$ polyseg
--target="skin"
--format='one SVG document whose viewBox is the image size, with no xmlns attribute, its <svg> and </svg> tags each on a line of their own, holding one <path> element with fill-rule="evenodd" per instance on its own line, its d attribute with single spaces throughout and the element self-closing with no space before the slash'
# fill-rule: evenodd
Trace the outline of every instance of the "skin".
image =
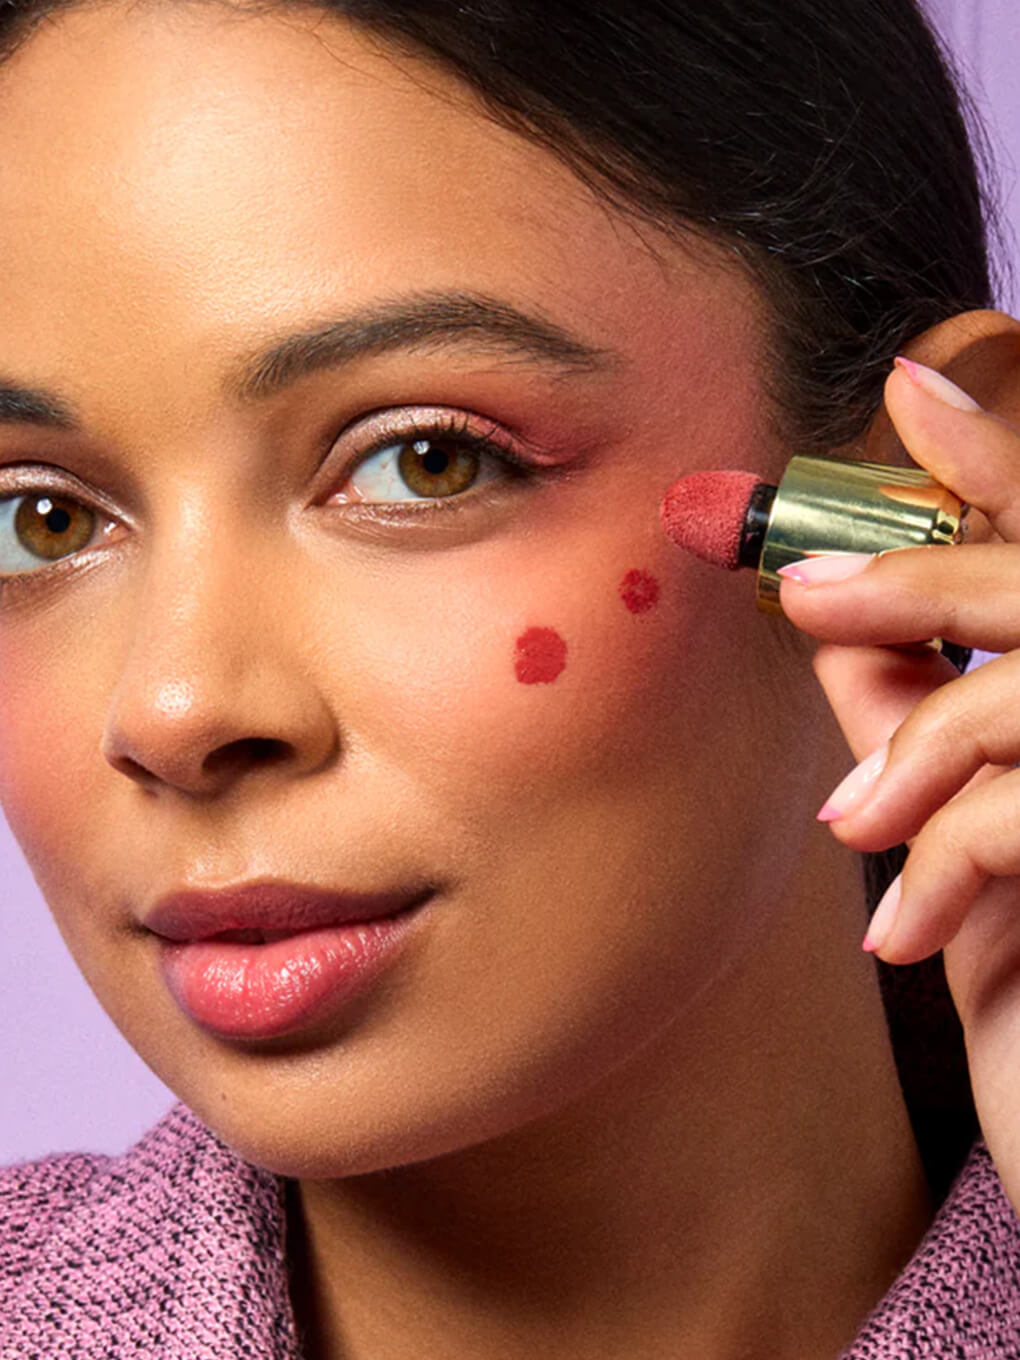
<svg viewBox="0 0 1020 1360">
<path fill-rule="evenodd" d="M 1020 791 L 1017 787 L 1020 735 L 1015 713 L 1020 626 L 1016 604 L 1020 566 L 1020 322 L 1001 313 L 983 311 L 952 318 L 911 346 L 912 356 L 936 367 L 928 372 L 898 369 L 887 379 L 885 407 L 912 457 L 972 506 L 969 543 L 947 554 L 924 548 L 861 561 L 854 575 L 830 584 L 783 584 L 784 610 L 806 631 L 823 640 L 813 665 L 855 755 L 863 762 L 886 744 L 884 770 L 855 799 L 837 795 L 831 829 L 839 842 L 864 851 L 905 842 L 911 847 L 903 873 L 886 896 L 893 914 L 877 911 L 864 945 L 891 964 L 916 962 L 942 949 L 948 983 L 966 1038 L 970 1079 L 983 1137 L 1014 1209 L 1020 1204 L 1020 1103 L 1015 1076 L 1020 1036 Z M 940 658 L 918 658 L 887 650 L 888 641 L 936 635 L 1001 655 L 959 679 Z M 877 446 L 886 441 L 881 421 L 872 435 Z"/>
<path fill-rule="evenodd" d="M 127 1042 L 214 1131 L 252 1162 L 293 1179 L 292 1296 L 311 1360 L 558 1356 L 758 1355 L 829 1358 L 851 1339 L 919 1242 L 933 1212 L 896 1078 L 872 962 L 856 947 L 865 923 L 856 861 L 811 816 L 846 767 L 845 747 L 792 628 L 754 613 L 750 573 L 737 579 L 680 554 L 660 533 L 657 505 L 672 479 L 703 466 L 779 471 L 790 452 L 763 396 L 764 302 L 727 253 L 660 235 L 609 210 L 549 154 L 490 122 L 451 78 L 319 15 L 155 5 L 74 9 L 44 26 L 1 71 L 0 374 L 59 393 L 82 413 L 81 432 L 0 426 L 0 497 L 14 463 L 61 468 L 65 494 L 100 503 L 114 528 L 77 563 L 0 601 L 0 801 L 75 960 Z M 320 1023 L 283 1039 L 237 1042 L 201 1030 L 171 999 L 143 916 L 167 891 L 268 877 L 376 891 L 423 879 L 442 885 L 412 940 L 376 986 Z M 223 386 L 241 359 L 283 334 L 408 294 L 452 289 L 506 300 L 617 356 L 595 371 L 563 371 L 470 339 L 377 355 L 308 375 L 264 402 L 239 404 Z M 440 519 L 365 520 L 350 492 L 368 412 L 439 406 L 512 432 L 543 474 L 490 487 Z M 568 666 L 552 684 L 521 685 L 514 675 L 514 641 L 529 627 L 553 628 L 568 642 Z M 620 601 L 619 582 L 637 568 L 659 580 L 657 606 L 635 615 Z"/>
</svg>

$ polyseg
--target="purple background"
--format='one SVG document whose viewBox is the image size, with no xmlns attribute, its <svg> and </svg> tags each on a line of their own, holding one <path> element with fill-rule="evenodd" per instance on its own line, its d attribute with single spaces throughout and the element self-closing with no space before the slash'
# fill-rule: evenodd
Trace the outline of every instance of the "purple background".
<svg viewBox="0 0 1020 1360">
<path fill-rule="evenodd" d="M 79 975 L 5 823 L 0 816 L 0 916 L 4 953 L 0 1002 L 0 1064 L 4 1076 L 0 1106 L 0 1164 L 53 1151 L 75 1149 L 115 1152 L 123 1149 L 159 1118 L 175 1099 L 120 1036 Z M 931 0 L 931 10 L 961 62 L 963 73 L 988 123 L 999 172 L 1011 254 L 1020 220 L 1020 195 L 1015 194 L 1015 163 L 1020 142 L 1020 85 L 1014 72 L 1020 49 L 1020 7 L 1015 0 Z M 1005 289 L 999 304 L 1016 313 L 1016 286 Z"/>
</svg>

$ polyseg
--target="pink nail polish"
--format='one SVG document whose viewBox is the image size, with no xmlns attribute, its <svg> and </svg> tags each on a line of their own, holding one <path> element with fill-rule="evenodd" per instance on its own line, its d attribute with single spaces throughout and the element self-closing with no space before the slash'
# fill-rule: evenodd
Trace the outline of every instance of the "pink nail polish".
<svg viewBox="0 0 1020 1360">
<path fill-rule="evenodd" d="M 933 369 L 898 355 L 893 364 L 903 370 L 913 383 L 931 396 L 944 403 L 964 411 L 973 412 L 982 411 L 981 406 L 953 382 Z"/>
<path fill-rule="evenodd" d="M 873 561 L 876 554 L 846 553 L 834 553 L 803 559 L 780 568 L 777 574 L 784 580 L 791 581 L 799 585 L 810 586 L 837 583 L 848 579 L 860 573 Z"/>
<path fill-rule="evenodd" d="M 862 943 L 862 949 L 868 952 L 876 952 L 883 948 L 888 939 L 902 900 L 902 873 L 892 882 L 881 900 L 872 917 L 868 930 Z"/>
<path fill-rule="evenodd" d="M 888 741 L 862 761 L 836 788 L 817 815 L 817 821 L 828 822 L 838 820 L 851 811 L 856 811 L 871 793 L 887 762 L 889 751 Z"/>
</svg>

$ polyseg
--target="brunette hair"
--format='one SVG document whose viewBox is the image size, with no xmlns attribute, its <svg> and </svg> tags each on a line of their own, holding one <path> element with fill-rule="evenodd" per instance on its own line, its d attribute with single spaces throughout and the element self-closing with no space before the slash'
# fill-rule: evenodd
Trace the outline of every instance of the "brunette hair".
<svg viewBox="0 0 1020 1360">
<path fill-rule="evenodd" d="M 851 8 L 834 0 L 237 0 L 269 11 L 296 3 L 339 15 L 455 72 L 479 95 L 492 117 L 544 145 L 620 207 L 669 228 L 698 232 L 729 247 L 756 273 L 773 304 L 774 360 L 767 378 L 789 442 L 807 453 L 837 446 L 857 437 L 874 414 L 892 358 L 905 341 L 953 313 L 991 304 L 984 201 L 963 111 L 980 141 L 980 125 L 950 75 L 948 58 L 913 0 L 857 0 Z M 0 0 L 0 59 L 21 43 L 40 20 L 77 0 Z"/>
<path fill-rule="evenodd" d="M 754 273 L 771 304 L 773 328 L 766 381 L 784 440 L 806 453 L 846 444 L 861 434 L 877 409 L 892 358 L 910 338 L 955 313 L 992 304 L 987 223 L 993 223 L 967 126 L 983 152 L 984 137 L 965 95 L 955 87 L 949 58 L 913 0 L 662 0 L 255 0 L 267 11 L 294 3 L 344 17 L 385 41 L 454 72 L 477 93 L 491 117 L 545 146 L 616 206 L 671 230 L 693 232 L 726 246 Z M 938 957 L 914 968 L 927 997 L 917 1022 L 931 1038 L 933 1014 L 959 1059 L 940 1072 L 899 1069 L 933 1188 L 943 1188 L 975 1128 L 961 1034 Z M 78 0 L 0 0 L 0 59 L 14 51 L 46 16 Z M 905 974 L 878 962 L 898 1059 L 904 1043 Z M 865 858 L 867 894 L 871 908 L 903 855 Z M 955 1137 L 926 1148 L 918 1120 L 927 1115 L 958 1120 Z"/>
</svg>

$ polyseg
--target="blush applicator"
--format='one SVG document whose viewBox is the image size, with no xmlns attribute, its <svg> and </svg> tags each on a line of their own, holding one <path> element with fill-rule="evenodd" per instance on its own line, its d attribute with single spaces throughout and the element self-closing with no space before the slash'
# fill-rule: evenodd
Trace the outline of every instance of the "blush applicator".
<svg viewBox="0 0 1020 1360">
<path fill-rule="evenodd" d="M 900 548 L 961 542 L 968 506 L 923 470 L 811 456 L 792 457 L 778 486 L 770 485 L 753 472 L 729 470 L 696 472 L 677 481 L 666 493 L 659 510 L 664 529 L 674 543 L 713 564 L 732 570 L 745 567 L 757 569 L 757 605 L 763 612 L 780 613 L 778 569 L 806 557 L 844 553 L 878 553 Z"/>
<path fill-rule="evenodd" d="M 794 456 L 777 487 L 752 472 L 734 470 L 700 471 L 680 479 L 666 491 L 659 512 L 667 536 L 678 546 L 715 565 L 731 570 L 750 568 L 757 570 L 756 604 L 763 613 L 781 614 L 779 569 L 791 563 L 813 556 L 853 553 L 879 553 L 901 548 L 960 543 L 965 536 L 968 506 L 923 470 L 813 456 Z M 968 650 L 936 640 L 928 645 L 942 651 L 959 667 L 969 654 Z"/>
</svg>

